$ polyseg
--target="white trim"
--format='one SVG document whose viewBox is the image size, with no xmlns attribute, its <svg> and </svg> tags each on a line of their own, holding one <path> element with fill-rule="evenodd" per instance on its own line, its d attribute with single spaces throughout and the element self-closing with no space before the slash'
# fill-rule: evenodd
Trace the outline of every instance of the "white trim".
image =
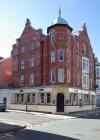
<svg viewBox="0 0 100 140">
<path fill-rule="evenodd" d="M 89 95 L 88 94 L 92 95 L 96 95 L 95 92 L 91 91 L 82 90 L 73 88 L 69 88 L 69 92 L 72 93 L 76 93 L 85 94 Z"/>
</svg>

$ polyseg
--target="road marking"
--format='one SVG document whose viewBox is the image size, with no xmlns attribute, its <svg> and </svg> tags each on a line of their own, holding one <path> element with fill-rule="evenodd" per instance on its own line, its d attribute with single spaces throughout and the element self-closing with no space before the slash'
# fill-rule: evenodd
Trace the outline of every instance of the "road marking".
<svg viewBox="0 0 100 140">
<path fill-rule="evenodd" d="M 26 126 L 27 130 L 28 129 L 32 128 L 32 125 L 30 123 L 21 121 L 14 120 L 8 119 L 0 118 L 0 122 L 3 122 L 9 124 L 16 125 L 20 125 L 21 127 Z"/>
</svg>

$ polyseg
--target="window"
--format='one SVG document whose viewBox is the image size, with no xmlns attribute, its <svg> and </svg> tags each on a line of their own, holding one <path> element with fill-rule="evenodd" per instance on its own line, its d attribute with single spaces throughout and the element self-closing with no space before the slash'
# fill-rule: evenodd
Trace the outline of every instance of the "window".
<svg viewBox="0 0 100 140">
<path fill-rule="evenodd" d="M 55 62 L 55 51 L 53 50 L 51 50 L 51 62 Z"/>
<path fill-rule="evenodd" d="M 30 75 L 30 85 L 33 85 L 34 83 L 34 74 L 32 72 Z"/>
<path fill-rule="evenodd" d="M 65 33 L 63 32 L 59 32 L 59 38 L 60 40 L 64 40 L 65 38 Z"/>
<path fill-rule="evenodd" d="M 81 74 L 77 73 L 77 85 L 80 85 L 80 75 Z"/>
<path fill-rule="evenodd" d="M 68 43 L 69 43 L 71 39 L 71 33 L 68 29 L 67 36 L 67 37 Z"/>
<path fill-rule="evenodd" d="M 53 30 L 50 35 L 51 44 L 54 45 L 56 40 L 56 34 Z"/>
<path fill-rule="evenodd" d="M 85 57 L 83 57 L 82 60 L 82 69 L 83 73 L 89 73 L 89 59 Z"/>
<path fill-rule="evenodd" d="M 84 74 L 82 77 L 82 87 L 86 89 L 90 88 L 89 87 L 89 76 Z"/>
<path fill-rule="evenodd" d="M 28 92 L 27 97 L 27 103 L 30 103 L 30 94 Z"/>
<path fill-rule="evenodd" d="M 34 67 L 35 62 L 34 58 L 31 58 L 30 61 L 30 67 Z"/>
<path fill-rule="evenodd" d="M 32 103 L 35 103 L 35 94 L 32 94 Z"/>
<path fill-rule="evenodd" d="M 51 100 L 50 93 L 47 93 L 47 103 L 50 103 Z"/>
<path fill-rule="evenodd" d="M 21 75 L 20 78 L 20 85 L 23 85 L 24 83 L 24 75 Z"/>
<path fill-rule="evenodd" d="M 25 101 L 24 100 L 24 96 L 25 95 L 21 94 L 21 102 Z"/>
<path fill-rule="evenodd" d="M 64 82 L 64 69 L 58 69 L 58 82 Z"/>
<path fill-rule="evenodd" d="M 70 71 L 71 70 L 67 69 L 67 83 L 70 83 Z"/>
<path fill-rule="evenodd" d="M 61 48 L 58 52 L 58 60 L 60 61 L 64 61 L 64 50 L 62 49 Z"/>
<path fill-rule="evenodd" d="M 96 67 L 96 76 L 99 77 L 100 77 L 100 67 Z"/>
<path fill-rule="evenodd" d="M 18 104 L 19 100 L 19 94 L 15 95 L 17 96 L 16 99 L 17 97 L 16 101 Z"/>
<path fill-rule="evenodd" d="M 100 90 L 100 80 L 96 80 L 96 81 L 97 88 L 95 89 Z"/>
<path fill-rule="evenodd" d="M 67 63 L 69 64 L 71 60 L 71 53 L 69 47 L 67 50 Z"/>
<path fill-rule="evenodd" d="M 79 52 L 80 51 L 80 47 L 78 41 L 77 43 L 77 51 Z"/>
<path fill-rule="evenodd" d="M 36 48 L 36 46 L 34 42 L 31 46 L 31 48 L 32 50 Z"/>
<path fill-rule="evenodd" d="M 44 103 L 44 93 L 41 93 L 41 103 Z"/>
<path fill-rule="evenodd" d="M 55 68 L 51 69 L 51 82 L 55 82 L 55 69 L 53 69 Z"/>
<path fill-rule="evenodd" d="M 24 69 L 24 60 L 21 60 L 21 69 Z"/>
<path fill-rule="evenodd" d="M 24 53 L 24 47 L 21 47 L 20 50 L 21 53 Z"/>
<path fill-rule="evenodd" d="M 80 65 L 80 58 L 81 57 L 77 56 L 77 66 L 79 69 Z"/>
</svg>

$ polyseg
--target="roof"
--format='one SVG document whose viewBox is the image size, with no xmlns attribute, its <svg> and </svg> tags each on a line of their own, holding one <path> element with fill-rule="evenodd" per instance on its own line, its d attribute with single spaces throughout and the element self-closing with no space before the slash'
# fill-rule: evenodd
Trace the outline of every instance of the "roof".
<svg viewBox="0 0 100 140">
<path fill-rule="evenodd" d="M 59 16 L 53 20 L 52 24 L 49 28 L 48 26 L 47 33 L 50 31 L 48 30 L 55 26 L 63 26 L 67 27 L 72 31 L 73 30 L 69 25 L 67 21 L 67 20 L 62 17 L 61 16 L 61 9 L 59 9 Z"/>
</svg>

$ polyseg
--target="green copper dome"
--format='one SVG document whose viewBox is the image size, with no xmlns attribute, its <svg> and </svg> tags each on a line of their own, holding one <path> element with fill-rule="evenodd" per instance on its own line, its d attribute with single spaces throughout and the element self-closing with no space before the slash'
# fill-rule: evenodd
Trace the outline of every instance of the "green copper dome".
<svg viewBox="0 0 100 140">
<path fill-rule="evenodd" d="M 55 19 L 53 21 L 52 25 L 57 24 L 67 24 L 68 26 L 68 23 L 65 19 L 61 17 L 61 9 L 59 9 L 59 16 Z"/>
<path fill-rule="evenodd" d="M 47 28 L 47 33 L 49 33 L 49 30 L 53 28 L 55 28 L 55 26 L 58 26 L 61 27 L 59 26 L 66 27 L 72 32 L 73 29 L 69 26 L 68 22 L 63 18 L 61 16 L 61 9 L 59 9 L 59 16 L 55 19 L 53 20 L 52 25 Z"/>
<path fill-rule="evenodd" d="M 54 19 L 52 24 L 54 25 L 55 24 L 68 24 L 68 23 L 65 19 L 61 17 L 56 17 L 58 18 Z"/>
</svg>

